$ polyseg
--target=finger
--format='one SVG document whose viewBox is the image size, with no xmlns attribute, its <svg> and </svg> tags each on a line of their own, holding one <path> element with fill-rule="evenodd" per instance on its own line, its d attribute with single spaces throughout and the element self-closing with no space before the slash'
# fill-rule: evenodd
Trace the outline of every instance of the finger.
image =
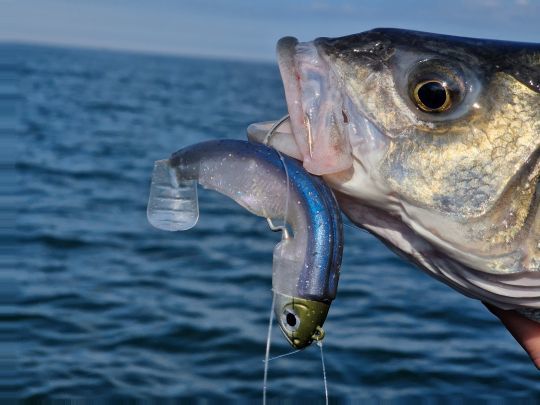
<svg viewBox="0 0 540 405">
<path fill-rule="evenodd" d="M 513 336 L 529 355 L 538 369 L 540 369 L 540 323 L 535 322 L 526 318 L 511 310 L 503 310 L 489 304 L 485 303 L 484 304 L 493 314 L 499 318 Z"/>
</svg>

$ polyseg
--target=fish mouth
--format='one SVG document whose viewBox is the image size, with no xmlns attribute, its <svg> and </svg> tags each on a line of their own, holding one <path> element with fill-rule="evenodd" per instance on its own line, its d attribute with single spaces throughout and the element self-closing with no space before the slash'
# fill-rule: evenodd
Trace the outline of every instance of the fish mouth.
<svg viewBox="0 0 540 405">
<path fill-rule="evenodd" d="M 349 122 L 342 94 L 330 67 L 315 42 L 300 42 L 294 37 L 284 37 L 278 41 L 277 48 L 278 64 L 284 87 L 289 116 L 289 120 L 280 125 L 276 131 L 275 139 L 272 139 L 271 146 L 302 161 L 305 169 L 312 174 L 321 175 L 340 172 L 352 166 L 351 146 L 345 124 Z M 247 131 L 249 139 L 261 142 L 272 126 L 272 122 L 251 124 Z"/>
</svg>

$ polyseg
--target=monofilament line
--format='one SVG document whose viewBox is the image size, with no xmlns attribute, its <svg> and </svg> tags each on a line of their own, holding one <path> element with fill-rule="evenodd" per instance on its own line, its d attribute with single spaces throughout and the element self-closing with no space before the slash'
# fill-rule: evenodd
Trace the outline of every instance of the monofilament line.
<svg viewBox="0 0 540 405">
<path fill-rule="evenodd" d="M 269 319 L 267 339 L 265 359 L 263 386 L 263 405 L 266 405 L 267 393 L 267 386 L 270 350 L 271 342 L 271 336 L 274 313 L 275 299 L 275 295 L 273 292 L 271 310 Z M 284 221 L 283 228 L 284 236 L 288 235 L 286 225 L 288 216 L 290 192 L 290 178 L 284 158 L 279 151 L 276 150 L 282 163 L 286 176 L 286 189 L 284 217 L 283 220 Z M 286 115 L 272 126 L 265 137 L 263 143 L 267 146 L 276 129 L 290 117 Z M 272 226 L 271 221 L 268 223 Z"/>
<path fill-rule="evenodd" d="M 268 369 L 271 341 L 271 336 L 272 328 L 274 313 L 275 298 L 275 294 L 273 292 L 272 297 L 272 301 L 269 319 L 267 338 L 264 365 L 263 391 L 263 405 L 266 405 L 267 381 L 268 373 Z"/>
<path fill-rule="evenodd" d="M 320 350 L 321 359 L 323 376 L 325 395 L 325 404 L 328 405 L 329 401 L 328 389 L 325 365 L 322 340 L 318 340 L 316 344 L 319 346 Z"/>
<path fill-rule="evenodd" d="M 296 350 L 280 355 L 270 358 L 267 360 L 263 360 L 263 362 L 268 361 L 268 362 L 281 358 L 292 355 L 301 351 L 301 349 L 297 349 L 299 350 Z"/>
</svg>

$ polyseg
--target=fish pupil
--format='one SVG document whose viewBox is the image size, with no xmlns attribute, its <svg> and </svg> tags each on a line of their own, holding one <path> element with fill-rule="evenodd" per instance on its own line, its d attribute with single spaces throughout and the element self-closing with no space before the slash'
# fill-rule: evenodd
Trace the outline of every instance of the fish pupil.
<svg viewBox="0 0 540 405">
<path fill-rule="evenodd" d="M 291 313 L 287 313 L 286 317 L 286 321 L 289 326 L 294 327 L 296 324 L 297 320 L 295 315 Z"/>
<path fill-rule="evenodd" d="M 432 110 L 439 110 L 446 105 L 448 95 L 446 89 L 441 82 L 431 81 L 423 84 L 418 88 L 417 95 L 419 100 L 427 109 Z"/>
</svg>

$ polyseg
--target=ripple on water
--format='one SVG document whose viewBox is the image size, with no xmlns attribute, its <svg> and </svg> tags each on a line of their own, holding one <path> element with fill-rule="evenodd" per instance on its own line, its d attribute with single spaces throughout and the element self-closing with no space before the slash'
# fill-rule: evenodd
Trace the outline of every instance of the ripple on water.
<svg viewBox="0 0 540 405">
<path fill-rule="evenodd" d="M 198 226 L 186 233 L 165 233 L 148 226 L 145 211 L 153 162 L 188 144 L 214 138 L 244 138 L 248 123 L 282 117 L 286 109 L 277 66 L 40 47 L 0 45 L 10 55 L 11 67 L 20 78 L 21 95 L 24 105 L 15 167 L 17 178 L 16 228 L 6 249 L 12 266 L 7 269 L 9 299 L 0 314 L 13 353 L 10 377 L 5 378 L 13 394 L 37 400 L 49 397 L 156 398 L 236 400 L 240 397 L 260 399 L 267 323 L 270 303 L 272 249 L 280 236 L 269 231 L 264 220 L 252 216 L 231 201 L 212 192 L 200 191 L 201 218 Z M 372 236 L 347 225 L 345 253 L 338 297 L 332 306 L 326 326 L 325 355 L 331 400 L 388 401 L 457 399 L 532 398 L 540 395 L 538 375 L 518 346 L 479 303 L 463 298 L 400 260 Z M 323 402 L 323 389 L 318 348 L 313 348 L 272 362 L 269 371 L 269 398 Z M 271 355 L 279 355 L 292 350 L 274 327 Z"/>
</svg>

